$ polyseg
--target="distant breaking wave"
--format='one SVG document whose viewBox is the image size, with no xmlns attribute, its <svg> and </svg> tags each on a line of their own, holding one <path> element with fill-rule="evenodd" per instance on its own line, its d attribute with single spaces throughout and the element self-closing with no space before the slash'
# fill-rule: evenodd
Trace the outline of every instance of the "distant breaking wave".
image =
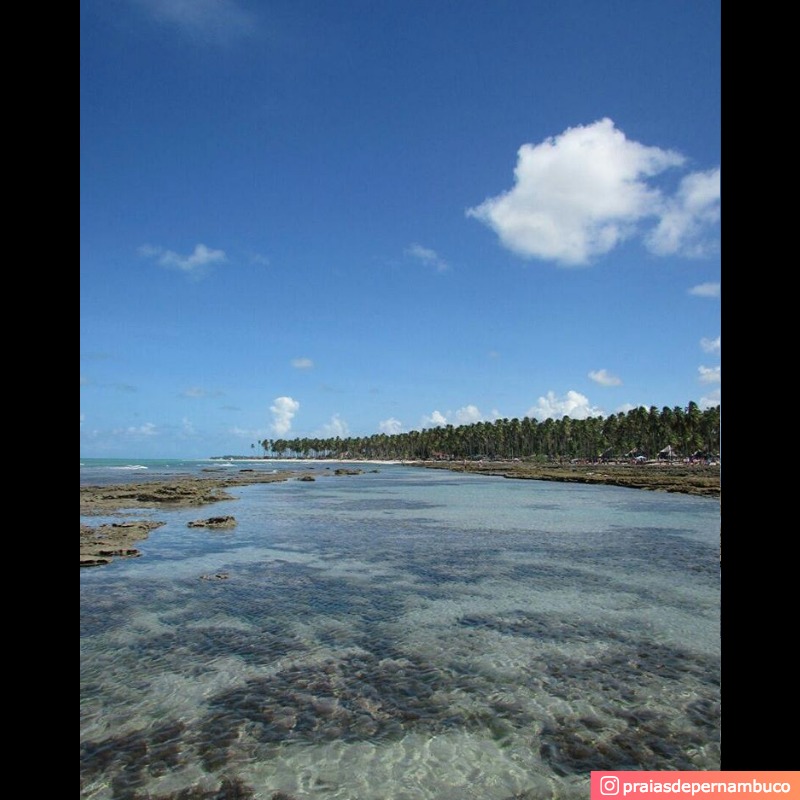
<svg viewBox="0 0 800 800">
<path fill-rule="evenodd" d="M 150 469 L 146 466 L 142 465 L 127 465 L 123 466 L 111 466 L 107 469 L 122 470 L 145 470 Z"/>
</svg>

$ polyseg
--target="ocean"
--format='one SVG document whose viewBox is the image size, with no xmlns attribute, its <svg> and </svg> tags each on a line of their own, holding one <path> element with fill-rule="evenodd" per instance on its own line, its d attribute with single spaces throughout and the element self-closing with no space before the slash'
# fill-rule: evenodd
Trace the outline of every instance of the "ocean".
<svg viewBox="0 0 800 800">
<path fill-rule="evenodd" d="M 234 487 L 235 500 L 189 509 L 131 511 L 126 518 L 165 522 L 137 546 L 143 555 L 81 570 L 81 798 L 96 800 L 310 800 L 530 800 L 587 797 L 591 769 L 720 770 L 720 500 L 613 487 L 505 479 L 390 464 L 361 464 L 362 475 L 332 475 L 339 463 L 81 460 L 81 484 L 121 483 L 215 470 L 299 468 L 316 472 L 319 479 Z M 223 531 L 186 527 L 189 521 L 213 515 L 234 515 L 237 526 Z M 91 525 L 121 519 L 112 516 L 81 519 Z"/>
</svg>

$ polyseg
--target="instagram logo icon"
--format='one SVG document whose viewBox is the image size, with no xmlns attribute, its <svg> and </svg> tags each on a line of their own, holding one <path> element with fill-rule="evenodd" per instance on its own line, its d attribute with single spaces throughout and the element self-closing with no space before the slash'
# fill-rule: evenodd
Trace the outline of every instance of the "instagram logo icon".
<svg viewBox="0 0 800 800">
<path fill-rule="evenodd" d="M 608 776 L 601 776 L 600 781 L 600 794 L 608 796 L 613 795 L 615 796 L 619 794 L 620 785 L 619 778 L 613 775 Z"/>
</svg>

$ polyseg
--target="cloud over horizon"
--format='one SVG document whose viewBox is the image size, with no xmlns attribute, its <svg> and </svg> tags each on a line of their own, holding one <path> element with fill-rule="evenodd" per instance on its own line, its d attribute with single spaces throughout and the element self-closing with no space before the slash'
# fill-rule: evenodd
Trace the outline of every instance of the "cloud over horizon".
<svg viewBox="0 0 800 800">
<path fill-rule="evenodd" d="M 658 255 L 678 253 L 697 255 L 713 248 L 704 238 L 708 226 L 718 221 L 719 169 L 686 175 L 674 197 L 666 197 L 660 189 L 646 182 L 669 169 L 683 166 L 687 160 L 679 153 L 630 141 L 607 117 L 589 125 L 572 127 L 537 144 L 525 143 L 518 149 L 513 188 L 467 210 L 466 214 L 493 229 L 504 246 L 521 257 L 554 261 L 563 266 L 584 266 L 640 232 L 639 224 L 648 217 L 658 221 L 653 232 L 645 233 L 644 244 Z"/>
<path fill-rule="evenodd" d="M 526 413 L 527 417 L 543 421 L 548 418 L 557 419 L 567 416 L 573 419 L 584 419 L 594 416 L 607 416 L 603 410 L 595 406 L 591 406 L 587 397 L 574 390 L 569 390 L 562 398 L 558 398 L 553 391 L 549 391 L 545 397 L 539 397 L 536 405 L 531 407 Z"/>
<path fill-rule="evenodd" d="M 715 407 L 721 404 L 721 391 L 718 389 L 713 391 L 708 395 L 702 397 L 698 403 L 698 406 L 703 410 Z"/>
<path fill-rule="evenodd" d="M 342 419 L 338 413 L 332 415 L 330 422 L 323 425 L 322 428 L 321 435 L 327 437 L 347 437 L 349 434 L 349 425 Z"/>
<path fill-rule="evenodd" d="M 279 436 L 284 436 L 290 431 L 292 421 L 300 407 L 300 403 L 289 396 L 281 396 L 274 399 L 272 404 L 269 409 L 273 416 L 273 422 L 271 426 L 273 433 Z"/>
<path fill-rule="evenodd" d="M 431 427 L 441 427 L 449 424 L 457 426 L 463 425 L 467 425 L 483 421 L 491 421 L 500 418 L 500 414 L 497 410 L 493 410 L 488 416 L 483 414 L 474 404 L 469 404 L 460 408 L 454 412 L 449 410 L 444 414 L 437 410 L 435 410 L 429 415 L 422 416 L 421 425 L 422 428 Z"/>
<path fill-rule="evenodd" d="M 379 422 L 379 430 L 383 433 L 390 435 L 393 435 L 401 433 L 403 427 L 401 421 L 391 416 L 390 418 Z"/>
</svg>

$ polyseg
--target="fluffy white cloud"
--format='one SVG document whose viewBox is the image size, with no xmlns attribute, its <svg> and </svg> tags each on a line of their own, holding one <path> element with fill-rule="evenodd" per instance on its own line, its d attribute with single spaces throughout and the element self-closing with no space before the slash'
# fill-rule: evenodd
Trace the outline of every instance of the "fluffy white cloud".
<svg viewBox="0 0 800 800">
<path fill-rule="evenodd" d="M 391 417 L 389 419 L 379 422 L 379 430 L 384 433 L 391 435 L 402 433 L 402 422 L 395 418 Z"/>
<path fill-rule="evenodd" d="M 349 435 L 349 428 L 346 422 L 340 418 L 339 414 L 334 414 L 331 418 L 330 422 L 322 426 L 322 435 L 328 437 L 345 437 Z"/>
<path fill-rule="evenodd" d="M 587 264 L 593 257 L 607 253 L 635 232 L 637 223 L 645 217 L 656 216 L 665 208 L 661 193 L 644 180 L 685 162 L 680 154 L 628 140 L 609 118 L 605 118 L 589 125 L 571 128 L 538 144 L 524 144 L 519 148 L 513 188 L 465 212 L 492 228 L 506 247 L 524 257 L 552 260 L 570 266 Z"/>
<path fill-rule="evenodd" d="M 148 258 L 155 258 L 158 264 L 167 268 L 173 268 L 195 277 L 203 275 L 211 266 L 227 261 L 227 257 L 223 250 L 213 250 L 202 244 L 197 244 L 193 252 L 187 256 L 181 256 L 173 251 L 147 245 L 141 246 L 138 250 L 139 254 Z"/>
<path fill-rule="evenodd" d="M 418 244 L 412 244 L 407 248 L 406 252 L 418 260 L 425 264 L 434 267 L 439 272 L 443 272 L 449 269 L 448 263 L 444 260 L 433 250 L 422 246 Z"/>
<path fill-rule="evenodd" d="M 447 418 L 437 410 L 434 410 L 431 415 L 422 417 L 422 427 L 435 427 L 447 425 Z"/>
<path fill-rule="evenodd" d="M 224 44 L 250 33 L 255 28 L 255 19 L 234 0 L 138 0 L 158 21 L 174 26 L 190 37 L 213 43 Z"/>
<path fill-rule="evenodd" d="M 470 424 L 483 420 L 483 416 L 476 406 L 471 404 L 458 409 L 453 416 L 453 423 L 457 425 Z"/>
<path fill-rule="evenodd" d="M 665 207 L 658 225 L 646 238 L 646 245 L 657 255 L 679 254 L 691 257 L 703 256 L 716 250 L 717 242 L 706 238 L 707 231 L 720 220 L 721 188 L 720 171 L 718 168 L 704 172 L 693 173 L 683 178 L 675 196 L 665 201 Z"/>
<path fill-rule="evenodd" d="M 699 379 L 702 383 L 717 383 L 721 382 L 721 366 L 709 367 L 701 366 L 698 367 Z"/>
<path fill-rule="evenodd" d="M 591 371 L 588 373 L 588 377 L 595 382 L 603 386 L 609 387 L 610 386 L 618 386 L 622 384 L 622 380 L 618 377 L 611 374 L 605 369 L 599 369 L 601 370 Z"/>
<path fill-rule="evenodd" d="M 437 410 L 433 411 L 431 415 L 422 417 L 421 427 L 434 427 L 443 426 L 448 424 L 459 425 L 467 425 L 482 421 L 488 421 L 500 418 L 500 414 L 495 410 L 488 416 L 483 414 L 475 405 L 471 404 L 459 408 L 456 412 L 449 410 L 444 414 Z"/>
<path fill-rule="evenodd" d="M 292 419 L 293 419 L 300 407 L 300 403 L 292 398 L 287 396 L 282 396 L 274 399 L 272 404 L 269 409 L 273 416 L 273 422 L 271 427 L 274 434 L 279 436 L 283 436 L 287 434 L 291 428 Z"/>
<path fill-rule="evenodd" d="M 700 342 L 701 348 L 707 353 L 721 353 L 721 336 L 719 336 L 714 339 L 702 338 Z"/>
<path fill-rule="evenodd" d="M 547 397 L 539 397 L 537 404 L 527 411 L 526 416 L 542 421 L 548 418 L 557 419 L 568 416 L 572 419 L 585 419 L 591 416 L 605 416 L 605 412 L 598 408 L 590 405 L 588 398 L 573 390 L 569 390 L 563 398 L 558 398 L 553 391 L 548 392 Z"/>
<path fill-rule="evenodd" d="M 696 285 L 688 290 L 688 293 L 693 296 L 717 298 L 720 297 L 721 289 L 721 284 L 717 282 L 707 282 L 702 284 Z"/>
<path fill-rule="evenodd" d="M 309 358 L 302 357 L 298 358 L 292 359 L 291 364 L 295 369 L 310 369 L 314 367 L 313 361 Z"/>
</svg>

